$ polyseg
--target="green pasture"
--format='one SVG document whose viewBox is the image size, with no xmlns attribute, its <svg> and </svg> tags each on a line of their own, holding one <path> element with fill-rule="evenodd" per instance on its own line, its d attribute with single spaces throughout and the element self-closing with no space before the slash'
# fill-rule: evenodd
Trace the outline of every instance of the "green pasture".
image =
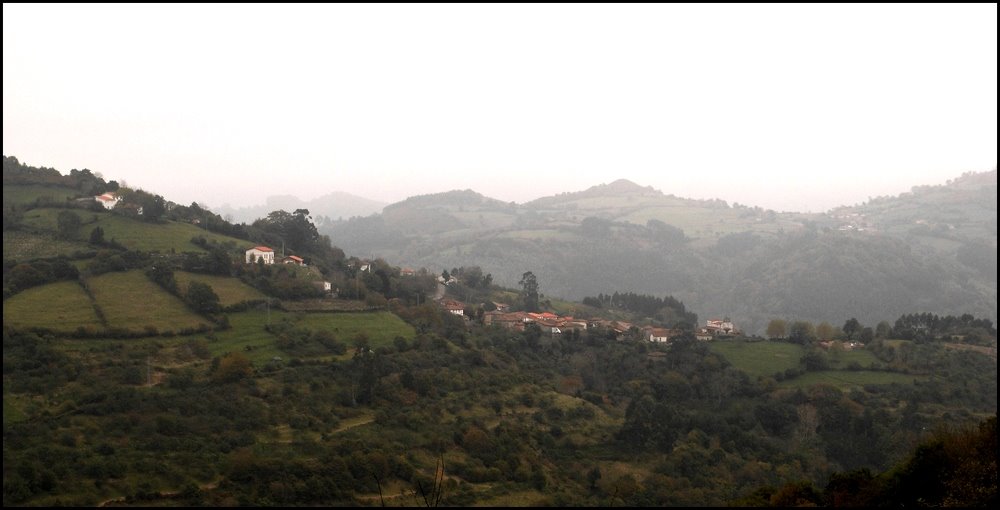
<svg viewBox="0 0 1000 510">
<path fill-rule="evenodd" d="M 257 365 L 261 364 L 275 357 L 289 358 L 286 353 L 277 348 L 275 341 L 275 336 L 265 330 L 268 318 L 265 311 L 250 310 L 243 312 L 227 314 L 231 329 L 216 332 L 208 340 L 208 347 L 213 357 L 230 352 L 242 352 Z M 270 319 L 272 323 L 276 323 L 287 314 L 279 311 L 271 310 Z"/>
<path fill-rule="evenodd" d="M 192 273 L 181 271 L 175 271 L 174 276 L 180 292 L 185 295 L 191 282 L 196 281 L 209 285 L 219 297 L 221 306 L 228 306 L 247 301 L 265 299 L 267 296 L 236 278 Z"/>
<path fill-rule="evenodd" d="M 105 315 L 110 327 L 132 330 L 142 330 L 147 326 L 153 326 L 160 332 L 171 330 L 176 332 L 185 328 L 195 328 L 202 324 L 210 325 L 209 321 L 189 310 L 182 301 L 148 279 L 140 269 L 131 271 L 108 273 L 92 278 L 88 282 L 95 299 Z"/>
<path fill-rule="evenodd" d="M 26 261 L 38 258 L 48 258 L 62 255 L 69 256 L 81 251 L 90 251 L 94 248 L 82 242 L 58 240 L 48 233 L 38 233 L 9 230 L 3 232 L 3 260 L 9 260 Z"/>
<path fill-rule="evenodd" d="M 15 397 L 11 395 L 5 394 L 3 396 L 3 422 L 5 426 L 8 424 L 26 420 L 28 417 L 13 401 Z"/>
<path fill-rule="evenodd" d="M 80 194 L 78 191 L 70 188 L 60 187 L 54 187 L 39 185 L 3 185 L 3 203 L 6 205 L 18 205 L 31 204 L 40 198 L 46 198 L 58 202 L 63 202 L 68 198 L 73 198 Z"/>
<path fill-rule="evenodd" d="M 191 224 L 169 221 L 161 223 L 150 223 L 108 212 L 96 212 L 72 209 L 81 219 L 83 224 L 77 233 L 77 239 L 87 240 L 92 230 L 99 225 L 104 231 L 104 238 L 107 242 L 113 239 L 129 249 L 154 252 L 205 252 L 202 248 L 191 243 L 191 239 L 198 236 L 220 242 L 232 241 L 238 246 L 251 246 L 251 242 L 213 233 Z M 48 208 L 38 208 L 25 213 L 23 222 L 31 227 L 53 231 L 57 229 L 57 214 L 66 209 Z"/>
<path fill-rule="evenodd" d="M 86 293 L 76 281 L 61 281 L 24 290 L 3 302 L 3 323 L 18 328 L 30 328 L 34 327 L 50 329 L 56 331 L 69 332 L 81 327 L 102 328 L 101 324 Z"/>
<path fill-rule="evenodd" d="M 272 309 L 269 314 L 259 308 L 228 315 L 231 329 L 215 332 L 207 343 L 213 356 L 232 351 L 244 352 L 252 361 L 259 364 L 278 356 L 286 360 L 294 357 L 277 347 L 275 335 L 264 330 L 269 321 L 273 326 L 285 321 L 289 322 L 296 328 L 303 328 L 315 331 L 322 330 L 329 331 L 341 342 L 348 346 L 350 357 L 355 338 L 362 333 L 367 336 L 371 347 L 391 346 L 398 335 L 410 341 L 415 335 L 414 329 L 397 316 L 389 312 L 339 313 L 292 313 Z"/>
<path fill-rule="evenodd" d="M 863 349 L 855 349 L 855 350 L 836 352 L 838 351 L 829 351 L 827 354 L 832 366 L 836 368 L 845 368 L 852 363 L 856 363 L 863 367 L 867 367 L 874 363 L 880 363 L 880 360 L 870 351 Z"/>
<path fill-rule="evenodd" d="M 777 372 L 782 372 L 790 368 L 798 368 L 800 359 L 806 353 L 801 346 L 789 343 L 768 341 L 756 342 L 730 341 L 717 341 L 709 343 L 711 350 L 723 356 L 736 368 L 742 370 L 752 376 L 770 376 Z"/>
<path fill-rule="evenodd" d="M 843 390 L 862 387 L 866 385 L 881 385 L 894 383 L 907 384 L 912 384 L 914 381 L 925 377 L 890 372 L 874 371 L 864 371 L 828 370 L 826 371 L 808 372 L 798 377 L 780 382 L 779 387 L 801 388 L 819 384 L 828 384 Z"/>
<path fill-rule="evenodd" d="M 369 312 L 365 313 L 305 313 L 295 314 L 295 321 L 297 326 L 304 327 L 315 330 L 326 330 L 332 332 L 336 338 L 351 347 L 355 337 L 362 333 L 368 337 L 371 347 L 391 346 L 395 338 L 399 336 L 409 340 L 413 339 L 416 333 L 412 327 L 397 316 L 389 312 Z"/>
</svg>

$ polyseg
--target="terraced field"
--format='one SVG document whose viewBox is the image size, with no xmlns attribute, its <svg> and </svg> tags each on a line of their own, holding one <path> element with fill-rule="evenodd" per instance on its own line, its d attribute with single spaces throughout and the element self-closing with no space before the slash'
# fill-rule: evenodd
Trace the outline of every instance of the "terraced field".
<svg viewBox="0 0 1000 510">
<path fill-rule="evenodd" d="M 44 328 L 61 332 L 71 332 L 79 327 L 102 328 L 101 323 L 95 312 L 90 299 L 77 281 L 62 281 L 25 290 L 4 301 L 3 308 L 4 323 L 19 328 Z"/>
<path fill-rule="evenodd" d="M 265 299 L 267 296 L 236 278 L 192 273 L 181 271 L 175 271 L 174 275 L 179 290 L 182 294 L 187 292 L 188 287 L 192 281 L 204 283 L 212 287 L 213 291 L 218 295 L 222 306 L 228 306 L 247 301 Z"/>
<path fill-rule="evenodd" d="M 48 233 L 37 233 L 21 231 L 4 231 L 3 236 L 3 259 L 22 261 L 38 258 L 56 257 L 61 255 L 70 256 L 77 252 L 83 252 L 92 251 L 94 248 L 83 242 L 58 240 Z"/>
<path fill-rule="evenodd" d="M 197 328 L 200 324 L 210 325 L 209 321 L 189 310 L 181 300 L 170 294 L 147 278 L 140 269 L 131 271 L 108 273 L 92 278 L 88 282 L 97 303 L 103 311 L 110 327 L 139 331 L 151 326 L 161 332 L 169 330 L 177 332 L 185 328 Z"/>
<path fill-rule="evenodd" d="M 416 333 L 412 327 L 397 316 L 389 312 L 374 312 L 372 313 L 315 313 L 297 314 L 296 325 L 316 330 L 321 329 L 330 331 L 339 339 L 350 346 L 357 335 L 362 333 L 367 336 L 372 347 L 387 346 L 391 345 L 396 336 L 400 336 L 408 340 L 412 339 Z"/>
<path fill-rule="evenodd" d="M 83 223 L 78 232 L 78 239 L 85 240 L 94 227 L 100 226 L 104 231 L 104 239 L 116 241 L 129 249 L 154 252 L 204 252 L 203 248 L 191 243 L 191 239 L 198 236 L 220 242 L 232 242 L 239 246 L 250 246 L 250 242 L 210 232 L 190 224 L 169 221 L 162 223 L 147 223 L 108 212 L 94 212 L 82 210 L 73 210 L 80 216 Z M 45 230 L 56 231 L 56 217 L 64 209 L 46 208 L 39 208 L 25 212 L 24 223 L 32 227 Z"/>
<path fill-rule="evenodd" d="M 806 387 L 818 384 L 828 384 L 844 390 L 855 388 L 861 388 L 866 385 L 879 385 L 895 383 L 906 384 L 911 384 L 916 380 L 926 379 L 926 377 L 889 372 L 875 371 L 858 371 L 828 370 L 826 371 L 808 372 L 798 377 L 781 382 L 778 386 L 797 388 Z"/>
</svg>

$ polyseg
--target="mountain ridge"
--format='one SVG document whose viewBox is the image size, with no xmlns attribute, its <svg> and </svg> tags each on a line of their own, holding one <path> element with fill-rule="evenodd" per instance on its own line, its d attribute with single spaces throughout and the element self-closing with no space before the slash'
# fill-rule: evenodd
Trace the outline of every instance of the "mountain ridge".
<svg viewBox="0 0 1000 510">
<path fill-rule="evenodd" d="M 469 190 L 427 195 L 387 206 L 384 213 L 327 225 L 320 229 L 346 251 L 380 256 L 397 264 L 440 270 L 477 264 L 493 274 L 498 283 L 515 288 L 522 272 L 533 271 L 547 294 L 575 300 L 601 292 L 624 291 L 675 295 L 693 308 L 710 315 L 730 315 L 746 324 L 751 332 L 762 328 L 770 318 L 796 315 L 816 322 L 850 316 L 868 320 L 918 309 L 942 313 L 972 313 L 996 319 L 996 198 L 994 170 L 957 179 L 941 186 L 915 186 L 912 192 L 874 199 L 861 205 L 839 207 L 825 213 L 787 213 L 719 201 L 681 198 L 624 179 L 518 204 L 493 199 Z"/>
</svg>

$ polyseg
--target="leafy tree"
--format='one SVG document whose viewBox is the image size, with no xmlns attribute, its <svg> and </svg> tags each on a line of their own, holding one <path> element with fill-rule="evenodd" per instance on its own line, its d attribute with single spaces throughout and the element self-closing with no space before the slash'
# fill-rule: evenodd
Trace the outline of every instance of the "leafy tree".
<svg viewBox="0 0 1000 510">
<path fill-rule="evenodd" d="M 154 266 L 146 272 L 147 276 L 154 282 L 173 293 L 177 293 L 177 286 L 173 271 L 167 264 L 162 263 Z"/>
<path fill-rule="evenodd" d="M 587 479 L 589 486 L 591 490 L 597 490 L 597 482 L 602 478 L 602 474 L 599 468 L 596 466 L 587 473 Z"/>
<path fill-rule="evenodd" d="M 886 321 L 882 321 L 878 323 L 874 332 L 874 337 L 884 339 L 889 337 L 891 333 L 891 325 Z"/>
<path fill-rule="evenodd" d="M 75 212 L 63 210 L 57 216 L 57 234 L 59 238 L 68 240 L 74 238 L 77 231 L 82 224 L 81 218 Z"/>
<path fill-rule="evenodd" d="M 829 323 L 823 320 L 816 328 L 816 333 L 817 337 L 821 340 L 829 340 L 834 337 L 835 333 L 835 328 Z"/>
<path fill-rule="evenodd" d="M 785 338 L 787 326 L 785 321 L 781 319 L 772 319 L 769 323 L 767 327 L 766 332 L 769 338 Z"/>
<path fill-rule="evenodd" d="M 789 336 L 789 340 L 795 343 L 804 344 L 811 342 L 815 339 L 815 331 L 813 325 L 807 321 L 794 321 L 791 326 Z"/>
<path fill-rule="evenodd" d="M 849 340 L 853 340 L 856 335 L 861 332 L 862 326 L 856 318 L 852 318 L 846 321 L 842 329 L 845 334 Z"/>
<path fill-rule="evenodd" d="M 866 344 L 871 342 L 874 338 L 874 333 L 871 327 L 866 327 L 861 330 L 858 336 L 859 341 Z"/>
<path fill-rule="evenodd" d="M 538 284 L 535 275 L 530 271 L 523 274 L 519 284 L 522 288 L 521 295 L 521 299 L 525 310 L 535 312 L 539 310 Z"/>
<path fill-rule="evenodd" d="M 89 243 L 96 245 L 102 245 L 104 242 L 104 230 L 100 226 L 96 226 L 91 232 L 89 238 Z"/>
<path fill-rule="evenodd" d="M 218 363 L 213 363 L 213 368 L 211 376 L 212 381 L 218 383 L 234 382 L 253 375 L 253 369 L 251 361 L 243 354 L 239 352 L 231 352 L 218 359 Z"/>
<path fill-rule="evenodd" d="M 209 285 L 201 282 L 194 281 L 189 284 L 186 296 L 188 302 L 192 307 L 196 311 L 209 314 L 218 312 L 221 308 L 218 295 L 214 291 Z"/>
<path fill-rule="evenodd" d="M 818 349 L 812 349 L 803 356 L 800 361 L 804 366 L 807 371 L 819 371 L 829 369 L 829 363 L 826 355 Z"/>
<path fill-rule="evenodd" d="M 298 209 L 291 213 L 281 210 L 273 211 L 265 218 L 259 219 L 253 223 L 253 227 L 258 228 L 266 234 L 268 242 L 283 242 L 301 252 L 306 253 L 321 253 L 321 237 L 310 219 L 308 209 Z"/>
</svg>

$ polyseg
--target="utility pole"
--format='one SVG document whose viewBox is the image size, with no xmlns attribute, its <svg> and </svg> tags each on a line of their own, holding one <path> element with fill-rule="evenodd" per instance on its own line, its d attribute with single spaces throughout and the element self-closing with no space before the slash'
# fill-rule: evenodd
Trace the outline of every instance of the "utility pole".
<svg viewBox="0 0 1000 510">
<path fill-rule="evenodd" d="M 152 386 L 151 373 L 151 363 L 150 358 L 151 357 L 147 356 L 147 384 L 148 386 Z"/>
</svg>

